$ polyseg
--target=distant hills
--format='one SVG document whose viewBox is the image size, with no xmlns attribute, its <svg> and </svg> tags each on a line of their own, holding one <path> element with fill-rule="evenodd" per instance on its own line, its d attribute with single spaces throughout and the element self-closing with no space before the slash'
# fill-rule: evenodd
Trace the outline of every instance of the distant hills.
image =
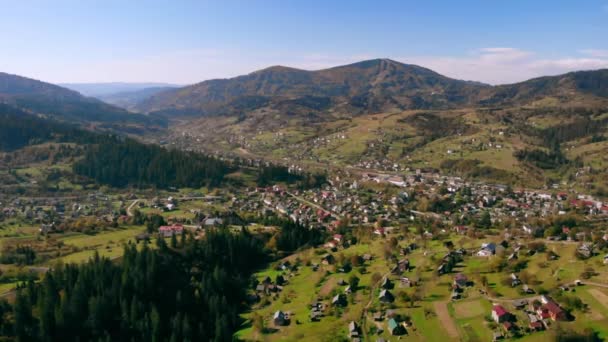
<svg viewBox="0 0 608 342">
<path fill-rule="evenodd" d="M 177 88 L 180 86 L 166 83 L 138 83 L 113 82 L 109 83 L 68 83 L 59 85 L 80 93 L 86 96 L 94 97 L 107 103 L 125 109 L 133 111 L 139 103 L 160 92 Z"/>
<path fill-rule="evenodd" d="M 601 177 L 608 171 L 608 70 L 581 71 L 555 76 L 541 77 L 518 83 L 498 86 L 449 78 L 426 68 L 385 59 L 375 59 L 348 65 L 314 71 L 275 66 L 230 79 L 217 79 L 179 88 L 146 84 L 89 84 L 78 90 L 86 94 L 95 94 L 105 102 L 62 87 L 18 76 L 0 73 L 0 103 L 25 113 L 89 127 L 139 134 L 147 140 L 167 143 L 176 148 L 309 164 L 314 167 L 351 166 L 356 168 L 401 171 L 407 168 L 432 168 L 473 178 L 483 178 L 508 183 L 540 185 L 578 177 L 579 184 L 595 184 L 598 194 L 607 190 Z M 583 177 L 578 171 L 584 166 L 591 167 Z"/>
<path fill-rule="evenodd" d="M 165 115 L 196 116 L 242 114 L 261 109 L 287 111 L 293 114 L 320 114 L 325 112 L 359 114 L 384 112 L 394 110 L 423 109 L 448 109 L 483 106 L 495 106 L 531 103 L 548 97 L 561 102 L 571 102 L 577 99 L 608 103 L 608 70 L 574 72 L 560 76 L 544 77 L 510 85 L 492 86 L 480 83 L 452 79 L 420 66 L 405 64 L 387 59 L 375 59 L 343 66 L 315 71 L 309 71 L 279 66 L 272 67 L 234 78 L 210 80 L 186 87 L 159 92 L 135 106 L 136 110 L 149 113 L 160 113 Z"/>
<path fill-rule="evenodd" d="M 85 96 L 96 97 L 101 97 L 121 93 L 135 92 L 150 88 L 176 88 L 180 86 L 166 83 L 154 82 L 141 82 L 137 83 L 123 82 L 108 82 L 106 83 L 62 83 L 58 85 L 78 92 Z"/>
<path fill-rule="evenodd" d="M 156 94 L 166 91 L 171 90 L 176 88 L 173 87 L 148 87 L 150 88 L 145 88 L 131 91 L 127 91 L 102 95 L 97 96 L 97 98 L 107 103 L 132 111 L 136 111 L 137 106 L 142 102 L 146 100 Z"/>
<path fill-rule="evenodd" d="M 94 98 L 86 97 L 75 91 L 45 82 L 0 72 L 0 103 L 31 113 L 56 119 L 56 120 L 87 125 L 93 124 L 107 128 L 113 128 L 121 130 L 129 130 L 137 127 L 163 125 L 163 120 L 155 119 L 143 115 L 130 113 L 124 109 L 106 103 Z"/>
<path fill-rule="evenodd" d="M 279 108 L 289 107 L 291 111 L 311 111 L 320 112 L 328 110 L 361 113 L 384 111 L 392 109 L 425 108 L 447 108 L 468 103 L 472 94 L 477 94 L 489 86 L 477 83 L 452 79 L 441 75 L 431 70 L 417 66 L 404 64 L 387 59 L 375 59 L 354 64 L 316 71 L 309 71 L 279 66 L 275 66 L 235 78 L 212 80 L 178 89 L 163 92 L 155 95 L 137 107 L 141 111 L 170 113 L 193 115 L 207 115 L 239 113 L 266 107 Z"/>
<path fill-rule="evenodd" d="M 540 185 L 577 177 L 578 182 L 597 185 L 597 194 L 605 190 L 599 175 L 608 171 L 608 128 L 608 70 L 580 71 L 557 76 L 541 77 L 514 84 L 494 86 L 449 78 L 425 68 L 385 59 L 376 59 L 323 70 L 311 71 L 275 66 L 234 78 L 211 80 L 185 87 L 160 92 L 141 102 L 135 109 L 153 116 L 167 118 L 170 123 L 168 134 L 161 139 L 183 149 L 198 149 L 251 158 L 256 157 L 284 162 L 309 164 L 314 167 L 326 168 L 332 166 L 395 171 L 417 168 L 430 168 L 471 178 L 481 178 L 503 183 Z M 582 177 L 577 171 L 583 166 L 592 166 L 592 171 Z"/>
</svg>

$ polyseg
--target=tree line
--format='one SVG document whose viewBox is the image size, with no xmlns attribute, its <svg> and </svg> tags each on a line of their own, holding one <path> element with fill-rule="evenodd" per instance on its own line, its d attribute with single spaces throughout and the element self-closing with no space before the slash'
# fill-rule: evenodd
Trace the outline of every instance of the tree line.
<svg viewBox="0 0 608 342">
<path fill-rule="evenodd" d="M 168 150 L 155 145 L 144 144 L 131 139 L 122 139 L 118 137 L 110 137 L 96 144 L 89 146 L 83 158 L 74 164 L 74 172 L 80 175 L 88 177 L 99 183 L 117 187 L 133 186 L 141 188 L 153 186 L 159 188 L 182 187 L 193 187 L 197 188 L 205 186 L 213 187 L 219 185 L 227 173 L 231 172 L 232 168 L 229 164 L 216 158 L 197 153 L 174 150 Z"/>
<path fill-rule="evenodd" d="M 83 264 L 58 265 L 48 272 L 40 284 L 30 281 L 18 290 L 14 306 L 4 301 L 0 303 L 0 334 L 22 341 L 231 341 L 233 333 L 242 323 L 239 313 L 243 311 L 250 274 L 267 260 L 262 242 L 245 231 L 235 234 L 224 231 L 211 231 L 204 240 L 191 240 L 180 250 L 169 248 L 162 239 L 158 241 L 159 248 L 154 250 L 145 246 L 139 249 L 133 244 L 126 246 L 122 260 L 119 264 L 98 256 Z"/>
<path fill-rule="evenodd" d="M 63 142 L 81 142 L 87 140 L 93 140 L 94 134 L 77 128 L 71 125 L 55 122 L 57 121 L 43 119 L 6 105 L 0 104 L 0 136 L 0 150 L 8 151 L 12 151 L 29 145 L 38 144 L 50 141 Z"/>
<path fill-rule="evenodd" d="M 313 174 L 305 172 L 298 172 L 298 173 L 290 171 L 288 167 L 277 165 L 268 165 L 264 166 L 260 166 L 257 171 L 257 177 L 256 181 L 258 186 L 266 186 L 280 182 L 295 184 L 298 188 L 305 189 L 322 186 L 321 185 L 327 183 L 326 175 L 317 173 Z"/>
</svg>

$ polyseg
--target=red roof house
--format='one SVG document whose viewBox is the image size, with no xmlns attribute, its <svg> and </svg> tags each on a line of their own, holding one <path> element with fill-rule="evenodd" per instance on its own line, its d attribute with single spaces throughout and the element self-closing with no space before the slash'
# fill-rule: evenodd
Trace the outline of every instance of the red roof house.
<svg viewBox="0 0 608 342">
<path fill-rule="evenodd" d="M 492 309 L 492 318 L 498 323 L 500 323 L 507 322 L 511 320 L 511 315 L 503 306 L 499 305 L 494 305 Z"/>
</svg>

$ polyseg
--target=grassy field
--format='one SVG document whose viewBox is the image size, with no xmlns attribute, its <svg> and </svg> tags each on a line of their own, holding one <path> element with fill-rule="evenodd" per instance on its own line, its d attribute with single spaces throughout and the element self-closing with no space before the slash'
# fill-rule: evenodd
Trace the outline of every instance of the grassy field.
<svg viewBox="0 0 608 342">
<path fill-rule="evenodd" d="M 123 251 L 123 244 L 129 241 L 135 242 L 135 236 L 140 233 L 144 232 L 144 227 L 128 226 L 120 229 L 105 231 L 94 235 L 80 234 L 70 234 L 60 238 L 63 243 L 77 247 L 80 251 L 53 259 L 47 263 L 52 264 L 60 260 L 65 263 L 76 262 L 76 263 L 86 261 L 93 256 L 97 252 L 100 256 L 104 256 L 110 258 L 115 258 L 121 256 Z"/>
<path fill-rule="evenodd" d="M 248 321 L 238 333 L 242 339 L 260 341 L 295 341 L 305 337 L 311 340 L 339 340 L 346 337 L 348 323 L 353 320 L 359 323 L 371 341 L 381 336 L 387 340 L 395 340 L 387 331 L 387 321 L 375 322 L 370 318 L 373 312 L 393 309 L 397 314 L 411 318 L 412 323 L 403 339 L 408 340 L 439 341 L 443 340 L 484 341 L 491 340 L 494 329 L 485 319 L 491 314 L 492 301 L 480 293 L 481 285 L 478 281 L 482 275 L 487 278 L 491 295 L 501 298 L 505 307 L 514 312 L 509 300 L 523 297 L 520 287 L 513 288 L 505 282 L 511 271 L 493 271 L 490 266 L 497 256 L 488 258 L 469 256 L 455 268 L 454 272 L 462 272 L 475 282 L 473 286 L 466 289 L 461 300 L 450 301 L 449 297 L 453 274 L 438 276 L 434 273 L 437 261 L 448 251 L 441 241 L 419 241 L 420 248 L 407 256 L 415 269 L 405 276 L 419 279 L 420 286 L 413 288 L 401 288 L 396 285 L 392 292 L 396 298 L 392 305 L 381 304 L 377 298 L 379 291 L 378 284 L 373 283 L 372 278 L 389 274 L 391 264 L 382 257 L 387 239 L 378 237 L 333 253 L 337 260 L 349 259 L 354 255 L 372 254 L 375 258 L 363 265 L 365 273 L 357 266 L 348 274 L 336 273 L 335 266 L 323 265 L 315 272 L 306 264 L 320 263 L 323 250 L 308 250 L 287 258 L 293 263 L 299 262 L 301 266 L 296 272 L 290 275 L 276 269 L 276 263 L 257 273 L 256 277 L 261 280 L 268 276 L 274 280 L 278 274 L 283 274 L 289 279 L 282 292 L 263 301 L 242 317 L 249 320 L 255 312 L 263 317 L 267 327 L 272 327 L 272 332 L 265 334 L 255 331 Z M 557 260 L 548 262 L 544 252 L 521 257 L 519 261 L 524 261 L 526 276 L 533 288 L 552 290 L 557 286 L 578 279 L 582 270 L 590 266 L 598 270 L 598 275 L 592 277 L 593 281 L 604 282 L 608 278 L 604 270 L 599 268 L 600 256 L 583 261 L 574 258 L 575 244 L 548 244 L 548 249 L 556 251 L 561 257 Z M 580 287 L 576 292 L 590 308 L 586 313 L 574 313 L 576 320 L 562 324 L 573 329 L 592 327 L 605 338 L 608 319 L 608 294 L 608 290 L 594 290 L 590 287 Z M 308 318 L 310 311 L 309 303 L 317 299 L 329 304 L 333 295 L 343 292 L 345 287 L 337 284 L 340 279 L 347 281 L 353 273 L 360 279 L 359 288 L 354 294 L 348 296 L 348 305 L 343 309 L 336 310 L 329 308 L 320 322 L 310 322 Z M 277 310 L 291 312 L 294 318 L 289 326 L 273 328 L 271 321 L 272 315 Z M 498 237 L 480 240 L 451 236 L 452 240 L 472 251 L 484 241 L 499 241 Z M 542 341 L 547 339 L 553 332 L 540 332 L 523 336 L 522 341 Z M 400 299 L 403 293 L 409 294 L 418 293 L 425 299 L 412 305 Z M 521 324 L 526 325 L 523 314 L 518 312 Z M 397 285 L 399 278 L 388 275 Z M 366 308 L 368 313 L 363 315 Z"/>
</svg>

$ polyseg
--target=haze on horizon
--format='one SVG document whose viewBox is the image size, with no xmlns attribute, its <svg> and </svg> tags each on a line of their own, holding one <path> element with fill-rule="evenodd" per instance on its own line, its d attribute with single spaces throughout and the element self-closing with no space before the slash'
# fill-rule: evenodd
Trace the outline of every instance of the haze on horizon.
<svg viewBox="0 0 608 342">
<path fill-rule="evenodd" d="M 388 58 L 404 63 L 421 65 L 450 77 L 496 84 L 516 82 L 543 75 L 554 75 L 570 71 L 608 68 L 608 0 L 592 0 L 583 2 L 561 1 L 558 7 L 554 1 L 498 1 L 466 0 L 457 2 L 427 1 L 385 1 L 381 5 L 368 1 L 335 1 L 330 4 L 317 0 L 298 3 L 274 0 L 264 1 L 129 1 L 110 0 L 98 3 L 94 11 L 86 2 L 71 0 L 54 1 L 35 0 L 26 2 L 2 1 L 4 17 L 0 24 L 3 52 L 0 62 L 0 71 L 56 83 L 105 82 L 162 82 L 176 84 L 190 84 L 209 79 L 233 77 L 273 65 L 281 65 L 310 70 L 321 69 L 374 58 Z"/>
</svg>

